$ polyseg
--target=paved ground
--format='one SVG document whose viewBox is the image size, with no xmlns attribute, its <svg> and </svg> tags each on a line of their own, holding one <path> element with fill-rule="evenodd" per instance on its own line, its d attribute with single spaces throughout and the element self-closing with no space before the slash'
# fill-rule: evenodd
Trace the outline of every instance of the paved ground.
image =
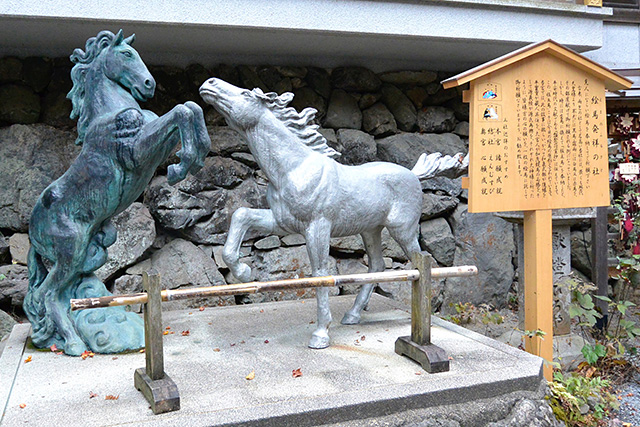
<svg viewBox="0 0 640 427">
<path fill-rule="evenodd" d="M 140 425 L 200 426 L 244 422 L 257 425 L 312 425 L 387 415 L 415 409 L 491 398 L 519 391 L 537 391 L 540 383 L 541 359 L 438 319 L 434 320 L 433 342 L 446 350 L 451 358 L 451 372 L 427 375 L 416 363 L 393 353 L 396 337 L 410 334 L 410 315 L 390 300 L 375 294 L 361 325 L 345 326 L 338 323 L 332 328 L 332 347 L 321 351 L 308 349 L 306 343 L 315 325 L 315 301 L 309 300 L 164 313 L 164 324 L 170 333 L 165 336 L 165 370 L 177 384 L 181 395 L 181 411 L 154 416 L 142 395 L 133 387 L 133 371 L 145 365 L 144 354 L 100 355 L 84 360 L 24 346 L 29 326 L 17 325 L 0 360 L 0 408 L 4 408 L 1 426 L 44 425 L 78 425 L 87 426 Z M 352 302 L 353 296 L 331 298 L 333 317 L 339 319 Z M 297 369 L 303 374 L 295 379 L 291 372 Z M 245 379 L 252 371 L 256 377 L 251 380 Z M 118 399 L 107 400 L 108 395 Z"/>
</svg>

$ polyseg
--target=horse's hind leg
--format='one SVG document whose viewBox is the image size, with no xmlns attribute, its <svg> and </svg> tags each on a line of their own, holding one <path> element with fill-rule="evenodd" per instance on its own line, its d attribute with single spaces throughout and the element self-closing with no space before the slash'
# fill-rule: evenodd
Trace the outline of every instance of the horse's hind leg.
<svg viewBox="0 0 640 427">
<path fill-rule="evenodd" d="M 384 262 L 382 254 L 381 241 L 381 234 L 382 226 L 371 231 L 365 232 L 361 234 L 369 260 L 369 272 L 380 272 L 384 271 Z M 360 322 L 361 312 L 365 308 L 369 301 L 375 285 L 371 283 L 362 286 L 351 309 L 345 314 L 341 322 L 343 324 L 356 324 Z"/>
<path fill-rule="evenodd" d="M 331 225 L 328 220 L 320 219 L 309 224 L 305 232 L 306 245 L 308 254 L 312 268 L 312 274 L 316 277 L 329 275 L 328 266 Z M 329 346 L 329 338 L 328 331 L 332 318 L 329 303 L 329 288 L 325 287 L 316 288 L 317 308 L 317 315 L 318 327 L 313 333 L 309 343 L 309 347 L 317 349 L 325 348 Z"/>
<path fill-rule="evenodd" d="M 44 295 L 45 316 L 49 317 L 46 321 L 47 326 L 33 335 L 34 342 L 38 345 L 46 345 L 45 341 L 49 340 L 54 336 L 56 332 L 61 335 L 64 341 L 61 346 L 68 355 L 79 355 L 88 349 L 84 342 L 79 336 L 71 319 L 68 312 L 68 301 L 65 297 L 67 288 L 74 285 L 74 282 L 79 280 L 80 276 L 75 272 L 70 270 L 69 266 L 58 260 L 47 276 L 40 288 L 45 290 Z"/>
</svg>

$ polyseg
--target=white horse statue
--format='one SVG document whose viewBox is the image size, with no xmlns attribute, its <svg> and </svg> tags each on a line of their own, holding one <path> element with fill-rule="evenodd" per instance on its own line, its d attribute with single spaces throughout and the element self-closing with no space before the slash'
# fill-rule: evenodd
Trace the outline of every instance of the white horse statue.
<svg viewBox="0 0 640 427">
<path fill-rule="evenodd" d="M 459 154 L 452 157 L 434 153 L 429 155 L 423 154 L 411 171 L 399 165 L 385 162 L 374 162 L 356 166 L 342 165 L 333 159 L 341 155 L 326 144 L 325 138 L 317 131 L 318 126 L 311 124 L 317 110 L 308 107 L 299 113 L 293 108 L 287 106 L 293 98 L 293 93 L 263 93 L 260 89 L 248 90 L 236 87 L 219 79 L 211 78 L 201 86 L 200 93 L 204 100 L 215 107 L 225 118 L 229 126 L 241 134 L 260 167 L 268 178 L 267 199 L 270 209 L 240 208 L 234 212 L 223 252 L 223 259 L 237 279 L 244 282 L 251 280 L 251 268 L 239 261 L 241 244 L 247 231 L 251 229 L 270 234 L 286 235 L 298 233 L 304 236 L 314 277 L 329 275 L 328 266 L 330 238 L 361 234 L 368 255 L 370 272 L 384 271 L 381 243 L 381 231 L 385 226 L 407 255 L 420 250 L 418 239 L 422 200 L 421 180 L 438 175 L 459 176 L 466 168 L 469 159 Z M 328 328 L 332 319 L 328 301 L 329 288 L 317 288 L 318 322 L 309 343 L 310 348 L 324 348 L 329 346 Z M 352 308 L 343 316 L 342 324 L 355 324 L 360 321 L 361 311 L 369 301 L 374 285 L 368 284 L 362 287 Z"/>
</svg>

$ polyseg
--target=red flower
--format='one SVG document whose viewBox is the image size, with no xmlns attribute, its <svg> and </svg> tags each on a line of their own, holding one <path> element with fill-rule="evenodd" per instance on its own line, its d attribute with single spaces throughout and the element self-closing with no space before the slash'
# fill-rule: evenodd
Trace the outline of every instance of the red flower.
<svg viewBox="0 0 640 427">
<path fill-rule="evenodd" d="M 633 222 L 630 218 L 626 218 L 628 219 L 624 220 L 624 229 L 628 232 L 630 232 L 633 228 Z"/>
<path fill-rule="evenodd" d="M 637 245 L 634 245 L 632 250 L 634 255 L 640 255 L 640 244 L 635 244 Z"/>
</svg>

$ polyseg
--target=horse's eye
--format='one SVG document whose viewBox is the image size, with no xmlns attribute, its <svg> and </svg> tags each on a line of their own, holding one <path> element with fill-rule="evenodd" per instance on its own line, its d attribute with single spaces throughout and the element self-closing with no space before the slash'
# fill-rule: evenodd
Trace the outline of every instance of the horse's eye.
<svg viewBox="0 0 640 427">
<path fill-rule="evenodd" d="M 130 58 L 133 56 L 131 52 L 131 51 L 126 50 L 128 51 L 123 51 L 122 53 L 125 57 Z"/>
</svg>

